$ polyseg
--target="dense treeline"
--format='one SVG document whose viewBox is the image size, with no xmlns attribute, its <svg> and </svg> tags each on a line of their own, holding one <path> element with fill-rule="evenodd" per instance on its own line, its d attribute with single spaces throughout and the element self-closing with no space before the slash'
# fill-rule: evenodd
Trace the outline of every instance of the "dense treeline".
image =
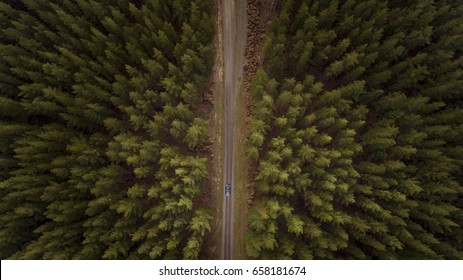
<svg viewBox="0 0 463 280">
<path fill-rule="evenodd" d="M 212 0 L 166 0 L 67 0 L 41 1 L 33 0 L 11 1 L 2 0 L 0 6 L 0 258 L 51 259 L 107 259 L 198 258 L 205 232 L 210 229 L 211 214 L 208 209 L 198 207 L 193 201 L 202 192 L 201 183 L 207 174 L 207 159 L 194 153 L 208 139 L 208 122 L 194 114 L 213 62 L 213 39 Z"/>
<path fill-rule="evenodd" d="M 265 66 L 254 76 L 252 86 L 252 115 L 249 123 L 248 156 L 256 162 L 257 172 L 255 179 L 256 199 L 249 213 L 246 245 L 249 256 L 256 258 L 375 259 L 429 259 L 463 259 L 463 148 L 462 144 L 463 134 L 463 5 L 462 1 L 440 1 L 312 0 L 286 0 L 280 2 L 279 16 L 271 23 L 263 47 Z"/>
</svg>

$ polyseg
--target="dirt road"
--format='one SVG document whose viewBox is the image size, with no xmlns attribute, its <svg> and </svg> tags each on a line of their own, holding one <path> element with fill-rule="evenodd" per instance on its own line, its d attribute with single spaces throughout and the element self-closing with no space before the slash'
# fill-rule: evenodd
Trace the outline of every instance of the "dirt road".
<svg viewBox="0 0 463 280">
<path fill-rule="evenodd" d="M 246 0 L 222 0 L 223 28 L 224 84 L 225 106 L 225 135 L 224 142 L 225 146 L 224 159 L 224 182 L 231 184 L 231 191 L 229 195 L 224 198 L 223 212 L 222 251 L 222 259 L 233 259 L 233 234 L 234 212 L 234 198 L 233 194 L 236 188 L 234 184 L 234 150 L 235 142 L 234 131 L 235 133 L 236 96 L 239 89 L 239 78 L 242 72 L 242 61 L 241 57 L 244 53 L 245 44 L 243 44 L 246 38 L 246 28 L 242 28 L 245 24 L 246 17 L 241 14 L 245 12 Z M 236 15 L 238 10 L 241 15 Z M 225 194 L 225 184 L 224 186 L 224 196 Z"/>
</svg>

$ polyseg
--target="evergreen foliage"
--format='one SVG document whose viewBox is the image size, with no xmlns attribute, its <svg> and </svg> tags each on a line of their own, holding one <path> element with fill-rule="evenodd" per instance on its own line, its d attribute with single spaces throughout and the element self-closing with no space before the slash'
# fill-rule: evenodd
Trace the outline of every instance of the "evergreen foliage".
<svg viewBox="0 0 463 280">
<path fill-rule="evenodd" d="M 248 157 L 256 162 L 257 172 L 255 180 L 257 198 L 249 213 L 246 246 L 249 256 L 256 258 L 291 259 L 463 259 L 463 253 L 463 150 L 462 146 L 463 132 L 463 20 L 463 3 L 459 1 L 400 1 L 350 0 L 346 1 L 298 0 L 280 1 L 280 12 L 270 25 L 263 46 L 266 67 L 257 71 L 251 86 L 252 112 L 249 124 Z"/>
<path fill-rule="evenodd" d="M 195 199 L 201 192 L 201 183 L 207 174 L 207 160 L 194 152 L 194 148 L 204 143 L 208 135 L 207 122 L 193 113 L 212 66 L 213 42 L 212 1 L 197 0 L 151 1 L 62 0 L 46 1 L 30 0 L 0 1 L 0 248 L 0 258 L 39 259 L 193 259 L 199 257 L 203 236 L 210 228 L 211 212 L 195 205 Z"/>
</svg>

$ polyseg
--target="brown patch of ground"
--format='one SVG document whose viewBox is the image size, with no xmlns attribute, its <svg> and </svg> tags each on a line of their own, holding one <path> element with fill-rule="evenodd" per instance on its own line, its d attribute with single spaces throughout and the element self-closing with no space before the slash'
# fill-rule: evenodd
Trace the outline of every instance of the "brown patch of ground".
<svg viewBox="0 0 463 280">
<path fill-rule="evenodd" d="M 246 122 L 247 123 L 249 119 L 251 110 L 251 102 L 250 89 L 251 81 L 255 74 L 258 68 L 263 67 L 263 59 L 261 54 L 262 44 L 266 35 L 266 31 L 270 22 L 275 17 L 278 0 L 248 0 L 247 16 L 248 20 L 247 32 L 248 36 L 245 54 L 244 81 L 244 92 L 243 96 L 246 106 L 245 110 Z M 247 188 L 248 192 L 247 204 L 249 209 L 252 205 L 254 200 L 255 190 L 253 179 L 257 174 L 256 165 L 247 160 L 248 172 Z M 248 135 L 248 130 L 246 126 L 244 133 L 246 140 Z"/>
<path fill-rule="evenodd" d="M 236 138 L 235 169 L 236 186 L 244 191 L 236 192 L 235 205 L 235 212 L 239 214 L 235 216 L 235 237 L 234 247 L 236 259 L 247 259 L 247 254 L 245 248 L 244 236 L 247 230 L 247 215 L 249 208 L 253 205 L 255 189 L 253 179 L 256 175 L 256 166 L 246 158 L 245 150 L 248 134 L 248 129 L 247 124 L 250 116 L 251 108 L 250 87 L 251 81 L 258 68 L 262 67 L 263 61 L 261 54 L 262 41 L 264 40 L 268 24 L 275 14 L 277 0 L 248 0 L 246 12 L 247 14 L 247 36 L 244 56 L 243 83 L 238 95 L 238 102 L 241 106 L 236 106 Z"/>
<path fill-rule="evenodd" d="M 222 208 L 223 198 L 220 186 L 223 184 L 223 165 L 224 147 L 223 143 L 224 127 L 223 64 L 223 57 L 221 1 L 215 1 L 214 9 L 215 27 L 215 33 L 213 43 L 215 50 L 215 61 L 207 88 L 203 93 L 200 104 L 197 110 L 198 115 L 209 121 L 209 138 L 203 146 L 198 148 L 200 155 L 208 158 L 209 167 L 208 176 L 203 183 L 203 193 L 198 199 L 198 205 L 207 207 L 212 209 L 213 219 L 211 223 L 211 231 L 206 233 L 200 257 L 206 259 L 219 259 L 220 255 L 222 215 Z"/>
</svg>

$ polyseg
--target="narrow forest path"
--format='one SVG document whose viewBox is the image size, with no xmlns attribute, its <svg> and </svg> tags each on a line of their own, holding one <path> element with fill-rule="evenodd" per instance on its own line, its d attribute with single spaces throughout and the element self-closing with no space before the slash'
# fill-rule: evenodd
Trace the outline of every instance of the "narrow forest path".
<svg viewBox="0 0 463 280">
<path fill-rule="evenodd" d="M 223 209 L 222 254 L 222 259 L 233 259 L 233 245 L 234 201 L 235 184 L 234 174 L 234 158 L 235 136 L 236 110 L 236 100 L 237 92 L 240 87 L 240 78 L 243 66 L 243 59 L 241 58 L 244 54 L 246 35 L 246 28 L 238 30 L 237 27 L 246 26 L 245 22 L 246 18 L 245 13 L 246 1 L 222 0 L 223 18 L 223 46 L 225 109 L 225 135 L 224 142 L 225 146 L 224 161 L 224 196 L 225 194 L 225 186 L 228 182 L 231 187 L 231 191 L 229 195 L 224 198 Z M 240 10 L 240 14 L 236 13 Z"/>
</svg>

